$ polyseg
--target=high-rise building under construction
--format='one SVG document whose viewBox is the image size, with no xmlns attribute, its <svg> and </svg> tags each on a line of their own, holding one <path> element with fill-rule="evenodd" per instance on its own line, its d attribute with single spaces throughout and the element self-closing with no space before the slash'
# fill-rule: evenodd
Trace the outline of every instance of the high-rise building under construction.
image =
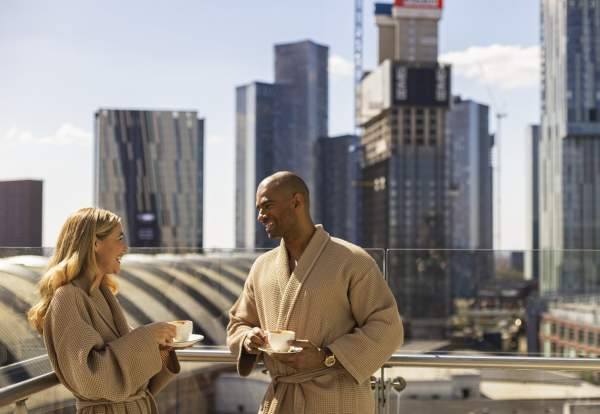
<svg viewBox="0 0 600 414">
<path fill-rule="evenodd" d="M 357 184 L 362 186 L 361 242 L 364 246 L 406 250 L 389 251 L 387 264 L 390 285 L 396 296 L 402 314 L 415 336 L 440 336 L 451 308 L 451 288 L 446 256 L 436 249 L 447 247 L 451 236 L 445 125 L 447 112 L 451 101 L 450 86 L 450 67 L 437 63 L 438 47 L 438 25 L 442 11 L 442 0 L 397 0 L 394 4 L 375 4 L 375 15 L 379 36 L 379 56 L 377 68 L 364 76 L 360 86 L 359 125 L 364 129 L 361 141 L 364 153 L 361 179 Z"/>
</svg>

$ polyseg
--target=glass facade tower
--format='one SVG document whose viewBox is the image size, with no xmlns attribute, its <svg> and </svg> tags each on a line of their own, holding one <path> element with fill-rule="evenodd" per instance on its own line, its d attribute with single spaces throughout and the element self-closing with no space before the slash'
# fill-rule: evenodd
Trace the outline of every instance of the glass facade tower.
<svg viewBox="0 0 600 414">
<path fill-rule="evenodd" d="M 597 290 L 600 282 L 599 264 L 584 252 L 564 252 L 573 249 L 600 249 L 600 108 L 600 5 L 597 0 L 543 0 L 541 10 L 542 36 L 542 108 L 540 154 L 540 230 L 541 268 L 540 288 L 542 293 L 576 293 Z"/>
<path fill-rule="evenodd" d="M 202 247 L 203 231 L 204 120 L 198 119 L 196 112 L 156 111 L 101 109 L 95 113 L 95 205 L 112 211 L 121 216 L 129 245 L 133 247 L 178 247 L 195 248 Z"/>
<path fill-rule="evenodd" d="M 276 171 L 287 170 L 299 174 L 306 182 L 314 201 L 316 193 L 315 178 L 316 164 L 314 154 L 315 145 L 318 138 L 327 135 L 328 109 L 328 47 L 307 41 L 275 45 L 275 84 L 255 82 L 237 88 L 236 93 L 236 247 L 245 248 L 273 247 L 276 242 L 268 239 L 262 226 L 256 221 L 255 192 L 260 181 Z M 315 203 L 311 203 L 311 212 L 315 215 Z"/>
</svg>

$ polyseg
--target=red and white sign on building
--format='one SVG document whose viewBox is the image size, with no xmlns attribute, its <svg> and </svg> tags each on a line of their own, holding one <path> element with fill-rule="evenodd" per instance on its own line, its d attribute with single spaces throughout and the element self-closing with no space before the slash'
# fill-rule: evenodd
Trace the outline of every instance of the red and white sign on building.
<svg viewBox="0 0 600 414">
<path fill-rule="evenodd" d="M 409 8 L 432 9 L 443 9 L 443 0 L 395 0 L 394 7 Z"/>
</svg>

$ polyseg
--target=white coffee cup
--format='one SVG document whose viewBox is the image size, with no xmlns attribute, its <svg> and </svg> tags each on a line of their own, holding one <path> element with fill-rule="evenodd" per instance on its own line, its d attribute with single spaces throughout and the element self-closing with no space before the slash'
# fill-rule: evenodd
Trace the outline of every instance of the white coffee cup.
<svg viewBox="0 0 600 414">
<path fill-rule="evenodd" d="M 176 341 L 186 341 L 192 333 L 193 329 L 193 324 L 191 320 L 177 320 L 168 322 L 176 327 L 176 335 L 174 339 Z"/>
<path fill-rule="evenodd" d="M 269 344 L 272 350 L 279 352 L 287 352 L 290 348 L 289 341 L 293 341 L 295 338 L 295 332 L 287 330 L 274 330 L 272 331 L 267 331 L 267 336 Z"/>
</svg>

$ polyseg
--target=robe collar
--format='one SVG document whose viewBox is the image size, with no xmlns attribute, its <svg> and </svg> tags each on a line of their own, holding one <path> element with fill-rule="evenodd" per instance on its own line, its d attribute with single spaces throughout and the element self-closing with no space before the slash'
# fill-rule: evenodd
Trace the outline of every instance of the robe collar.
<svg viewBox="0 0 600 414">
<path fill-rule="evenodd" d="M 281 302 L 278 308 L 277 323 L 277 329 L 285 329 L 289 322 L 290 317 L 298 296 L 304 283 L 310 275 L 313 268 L 325 247 L 330 239 L 330 235 L 323 229 L 322 225 L 315 225 L 316 229 L 313 235 L 298 261 L 294 270 L 290 275 L 289 268 L 289 258 L 284 239 L 281 240 L 279 250 L 276 257 L 276 276 L 279 289 L 281 296 Z"/>
<path fill-rule="evenodd" d="M 116 337 L 120 337 L 129 332 L 129 327 L 122 310 L 117 300 L 112 292 L 105 283 L 101 282 L 99 287 L 96 288 L 102 296 L 103 295 L 108 305 L 112 315 L 108 315 L 104 312 L 102 307 L 94 306 L 94 309 L 103 321 L 110 329 Z M 91 290 L 92 281 L 89 277 L 79 276 L 71 282 L 76 286 L 85 291 L 89 297 Z"/>
</svg>

